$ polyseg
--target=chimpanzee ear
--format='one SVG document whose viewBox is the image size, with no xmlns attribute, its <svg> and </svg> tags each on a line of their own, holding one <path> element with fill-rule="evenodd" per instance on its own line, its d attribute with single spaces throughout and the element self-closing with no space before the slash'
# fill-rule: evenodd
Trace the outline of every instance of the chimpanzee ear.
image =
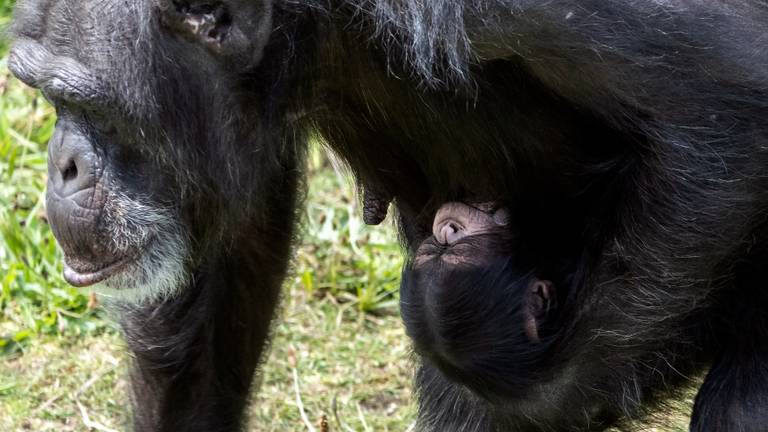
<svg viewBox="0 0 768 432">
<path fill-rule="evenodd" d="M 241 31 L 237 28 L 227 4 L 221 0 L 161 0 L 161 19 L 164 26 L 169 29 L 193 42 L 197 43 L 216 53 L 229 53 L 237 50 L 244 39 Z"/>
</svg>

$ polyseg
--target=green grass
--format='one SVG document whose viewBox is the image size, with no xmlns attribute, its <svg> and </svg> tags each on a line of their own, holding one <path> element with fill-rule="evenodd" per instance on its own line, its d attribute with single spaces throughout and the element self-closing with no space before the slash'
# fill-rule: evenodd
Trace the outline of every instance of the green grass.
<svg viewBox="0 0 768 432">
<path fill-rule="evenodd" d="M 296 253 L 292 275 L 286 282 L 281 317 L 275 326 L 275 337 L 250 409 L 250 431 L 320 431 L 319 423 L 325 418 L 333 431 L 405 431 L 412 425 L 414 417 L 410 383 L 413 371 L 408 344 L 397 311 L 397 286 L 402 259 L 390 221 L 377 228 L 364 227 L 351 180 L 333 169 L 322 151 L 315 147 L 308 162 L 309 184 L 306 212 L 302 220 L 303 240 Z M 130 360 L 113 322 L 99 306 L 98 298 L 68 286 L 61 278 L 61 257 L 44 216 L 45 151 L 55 120 L 53 109 L 36 93 L 9 76 L 4 53 L 8 45 L 0 39 L 0 431 L 51 431 L 126 430 L 128 420 L 126 371 Z M 642 430 L 685 431 L 686 416 L 671 415 Z M 0 28 L 7 23 L 13 1 L 0 0 Z"/>
</svg>

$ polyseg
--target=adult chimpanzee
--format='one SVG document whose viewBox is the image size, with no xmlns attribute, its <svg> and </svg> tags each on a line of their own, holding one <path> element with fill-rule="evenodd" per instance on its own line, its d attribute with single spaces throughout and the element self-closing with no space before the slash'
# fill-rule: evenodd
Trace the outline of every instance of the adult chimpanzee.
<svg viewBox="0 0 768 432">
<path fill-rule="evenodd" d="M 532 365 L 511 371 L 520 359 L 510 352 L 481 344 L 472 347 L 488 366 L 474 382 L 460 363 L 434 364 L 435 352 L 422 358 L 417 380 L 422 431 L 597 430 L 636 415 L 705 367 L 710 369 L 695 401 L 692 431 L 760 431 L 768 424 L 768 336 L 766 279 L 768 195 L 768 44 L 768 6 L 764 1 L 520 0 L 28 0 L 19 5 L 10 67 L 24 82 L 42 89 L 59 111 L 58 129 L 50 145 L 49 217 L 67 257 L 66 278 L 76 285 L 100 283 L 141 300 L 122 314 L 123 327 L 136 358 L 133 379 L 136 430 L 238 430 L 252 375 L 261 355 L 287 261 L 301 153 L 309 130 L 320 133 L 332 149 L 345 158 L 364 186 L 395 200 L 407 250 L 411 253 L 428 237 L 437 205 L 480 191 L 514 209 L 520 244 L 535 245 L 526 260 L 546 269 L 550 259 L 574 262 L 574 276 L 558 306 L 557 323 Z M 451 309 L 441 320 L 471 329 L 498 318 Z M 478 391 L 479 384 L 495 380 L 496 385 Z"/>
</svg>

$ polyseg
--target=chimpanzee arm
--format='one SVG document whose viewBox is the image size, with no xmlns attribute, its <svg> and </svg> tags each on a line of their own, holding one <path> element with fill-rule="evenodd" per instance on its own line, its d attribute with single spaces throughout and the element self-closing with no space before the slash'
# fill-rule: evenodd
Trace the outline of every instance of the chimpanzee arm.
<svg viewBox="0 0 768 432">
<path fill-rule="evenodd" d="M 243 237 L 235 240 L 231 245 L 219 244 L 220 250 L 212 251 L 194 274 L 191 284 L 175 298 L 160 303 L 128 307 L 122 318 L 122 324 L 129 347 L 135 357 L 132 375 L 135 432 L 186 431 L 240 431 L 254 372 L 262 358 L 279 297 L 280 288 L 286 272 L 292 235 L 294 185 L 288 179 L 282 193 L 263 203 L 265 220 L 253 220 L 253 227 L 243 227 Z"/>
</svg>

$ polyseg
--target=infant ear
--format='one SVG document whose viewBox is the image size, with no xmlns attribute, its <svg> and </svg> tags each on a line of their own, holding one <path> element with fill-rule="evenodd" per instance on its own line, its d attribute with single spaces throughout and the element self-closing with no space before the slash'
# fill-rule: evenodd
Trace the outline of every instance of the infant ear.
<svg viewBox="0 0 768 432">
<path fill-rule="evenodd" d="M 530 285 L 531 306 L 535 317 L 546 313 L 556 304 L 556 296 L 554 284 L 548 280 L 541 280 L 535 279 Z"/>
<path fill-rule="evenodd" d="M 551 281 L 547 280 L 540 280 L 536 279 L 531 285 L 531 291 L 539 296 L 544 299 L 550 299 L 554 294 L 554 285 Z"/>
</svg>

